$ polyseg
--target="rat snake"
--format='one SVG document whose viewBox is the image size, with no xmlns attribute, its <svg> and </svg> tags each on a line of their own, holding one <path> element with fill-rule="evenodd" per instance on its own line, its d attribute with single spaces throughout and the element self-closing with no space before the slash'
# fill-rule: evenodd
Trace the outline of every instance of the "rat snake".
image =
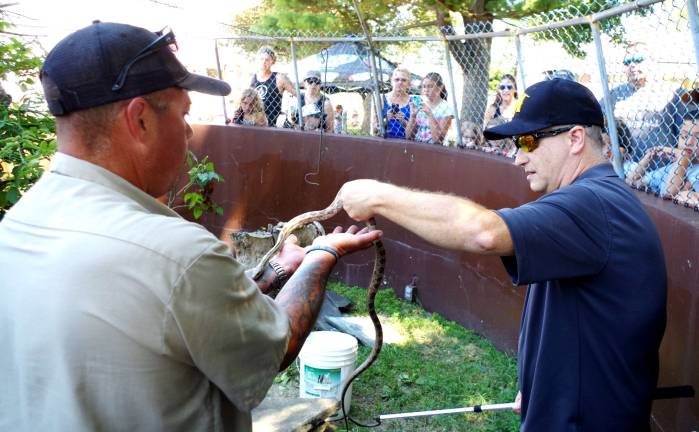
<svg viewBox="0 0 699 432">
<path fill-rule="evenodd" d="M 385 250 L 381 240 L 374 241 L 375 254 L 374 265 L 370 284 L 367 291 L 367 309 L 375 330 L 375 342 L 371 353 L 363 363 L 358 367 L 354 371 L 344 384 L 340 398 L 343 414 L 347 418 L 344 408 L 344 402 L 345 396 L 352 382 L 376 360 L 380 352 L 383 342 L 383 331 L 375 309 L 375 297 L 383 279 L 385 267 Z M 296 228 L 312 222 L 324 221 L 336 215 L 343 208 L 342 201 L 337 197 L 326 209 L 304 213 L 295 217 L 285 224 L 279 234 L 275 244 L 262 258 L 253 271 L 253 279 L 257 280 L 262 276 L 269 261 L 282 247 L 286 239 Z M 370 231 L 376 229 L 374 218 L 370 218 L 365 224 Z"/>
</svg>

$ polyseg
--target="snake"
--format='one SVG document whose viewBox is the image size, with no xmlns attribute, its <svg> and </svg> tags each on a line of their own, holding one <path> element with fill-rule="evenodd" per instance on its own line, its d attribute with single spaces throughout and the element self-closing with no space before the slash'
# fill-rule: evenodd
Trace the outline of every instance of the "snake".
<svg viewBox="0 0 699 432">
<path fill-rule="evenodd" d="M 373 242 L 375 253 L 373 270 L 367 292 L 367 298 L 366 302 L 368 313 L 372 321 L 375 331 L 375 340 L 371 353 L 361 365 L 357 367 L 345 382 L 341 394 L 340 401 L 344 417 L 348 417 L 345 411 L 344 404 L 345 396 L 350 386 L 355 379 L 371 366 L 378 357 L 383 344 L 383 332 L 381 324 L 375 309 L 375 298 L 384 277 L 386 256 L 383 244 L 380 239 Z M 341 199 L 338 195 L 329 206 L 322 210 L 306 212 L 295 217 L 288 221 L 280 232 L 275 244 L 261 259 L 253 271 L 253 279 L 258 280 L 264 273 L 267 265 L 272 257 L 281 250 L 285 241 L 294 230 L 308 223 L 324 221 L 333 217 L 343 209 L 343 204 Z M 367 228 L 371 231 L 376 229 L 376 223 L 373 217 L 366 221 Z"/>
</svg>

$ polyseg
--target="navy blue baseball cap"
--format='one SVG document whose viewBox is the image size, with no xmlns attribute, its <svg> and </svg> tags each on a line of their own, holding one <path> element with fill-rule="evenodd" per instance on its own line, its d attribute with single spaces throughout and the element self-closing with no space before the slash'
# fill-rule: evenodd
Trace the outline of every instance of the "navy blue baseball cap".
<svg viewBox="0 0 699 432">
<path fill-rule="evenodd" d="M 96 21 L 89 26 L 69 35 L 58 43 L 48 54 L 40 72 L 40 77 L 50 112 L 58 117 L 73 112 L 139 96 L 172 87 L 176 87 L 208 94 L 224 96 L 230 93 L 231 87 L 223 81 L 188 72 L 175 56 L 172 48 L 177 46 L 173 31 L 152 32 L 142 28 L 120 23 L 104 23 Z"/>
<path fill-rule="evenodd" d="M 515 113 L 513 119 L 509 122 L 484 130 L 485 138 L 491 140 L 524 135 L 554 126 L 571 125 L 596 125 L 604 128 L 604 117 L 600 106 L 593 94 L 588 88 L 576 82 L 564 79 L 557 78 L 534 84 L 525 90 L 515 103 Z"/>
</svg>

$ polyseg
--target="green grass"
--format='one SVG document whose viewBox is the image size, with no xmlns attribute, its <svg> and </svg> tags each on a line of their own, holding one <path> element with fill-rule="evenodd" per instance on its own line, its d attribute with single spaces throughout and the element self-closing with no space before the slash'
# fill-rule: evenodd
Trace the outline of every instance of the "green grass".
<svg viewBox="0 0 699 432">
<path fill-rule="evenodd" d="M 516 393 L 516 362 L 514 358 L 497 350 L 491 343 L 459 325 L 436 314 L 428 313 L 418 306 L 406 303 L 396 298 L 391 289 L 379 291 L 376 300 L 376 311 L 406 339 L 400 344 L 384 344 L 377 361 L 354 382 L 352 392 L 351 417 L 363 423 L 373 423 L 374 417 L 384 414 L 454 408 L 489 403 L 512 402 Z M 387 420 L 375 430 L 384 431 L 519 431 L 519 419 L 511 410 L 486 413 L 455 414 L 399 420 Z M 366 316 L 366 289 L 347 286 L 332 282 L 328 288 L 351 299 L 354 304 L 353 315 Z M 365 360 L 372 348 L 360 346 L 357 366 Z M 299 379 L 288 374 L 298 374 L 297 368 L 290 368 L 286 376 L 281 376 L 279 380 Z M 344 422 L 336 422 L 337 431 L 345 431 Z M 350 431 L 370 430 L 353 426 Z"/>
</svg>

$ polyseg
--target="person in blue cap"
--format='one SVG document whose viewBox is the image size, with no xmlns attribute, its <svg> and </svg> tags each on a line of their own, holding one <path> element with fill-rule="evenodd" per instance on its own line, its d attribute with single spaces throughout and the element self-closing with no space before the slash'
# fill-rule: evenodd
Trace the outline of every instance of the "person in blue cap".
<svg viewBox="0 0 699 432">
<path fill-rule="evenodd" d="M 515 401 L 521 416 L 521 430 L 526 432 L 555 431 L 597 432 L 606 431 L 650 431 L 651 403 L 658 376 L 658 352 L 666 321 L 666 272 L 662 248 L 655 226 L 634 193 L 616 174 L 602 153 L 603 115 L 599 104 L 587 88 L 570 80 L 555 79 L 531 85 L 519 98 L 512 121 L 483 131 L 486 139 L 514 138 L 518 151 L 514 163 L 522 168 L 531 189 L 544 195 L 519 207 L 490 210 L 468 199 L 445 194 L 417 191 L 368 179 L 356 180 L 344 184 L 339 193 L 346 211 L 355 221 L 382 215 L 438 246 L 480 254 L 499 255 L 514 285 L 528 285 L 521 323 L 518 354 L 519 392 Z"/>
<path fill-rule="evenodd" d="M 0 431 L 251 431 L 251 409 L 261 402 L 278 371 L 293 362 L 313 324 L 323 301 L 326 278 L 340 256 L 369 246 L 381 233 L 367 233 L 352 227 L 319 238 L 306 250 L 289 242 L 273 260 L 258 284 L 249 279 L 224 242 L 197 224 L 186 221 L 156 199 L 169 191 L 186 160 L 187 144 L 193 133 L 186 119 L 190 104 L 188 90 L 223 96 L 231 91 L 225 82 L 189 73 L 173 54 L 176 42 L 173 32 L 155 32 L 124 24 L 97 22 L 64 38 L 47 56 L 40 73 L 48 108 L 56 116 L 57 152 L 43 177 L 12 207 L 0 223 L 0 338 L 3 350 L 0 361 Z M 291 274 L 274 301 L 261 291 L 278 287 Z"/>
</svg>

